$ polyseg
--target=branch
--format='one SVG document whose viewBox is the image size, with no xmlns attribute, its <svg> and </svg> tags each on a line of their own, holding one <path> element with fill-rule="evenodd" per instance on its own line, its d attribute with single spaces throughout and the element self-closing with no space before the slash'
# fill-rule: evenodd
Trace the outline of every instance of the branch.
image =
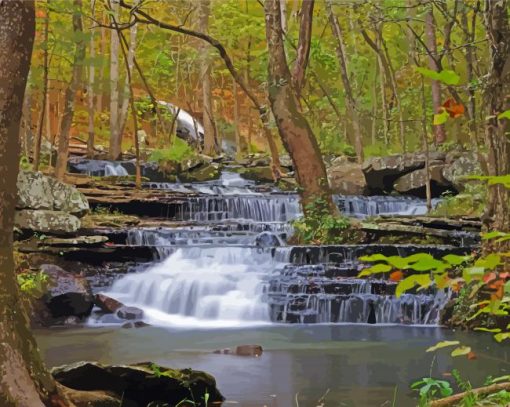
<svg viewBox="0 0 510 407">
<path fill-rule="evenodd" d="M 465 397 L 471 394 L 474 395 L 485 395 L 498 392 L 502 390 L 510 391 L 510 382 L 505 382 L 491 385 L 479 388 L 473 389 L 467 392 L 464 392 L 448 397 L 434 401 L 429 405 L 432 407 L 448 407 L 456 405 L 459 402 Z"/>
<path fill-rule="evenodd" d="M 299 38 L 297 50 L 297 56 L 292 73 L 292 81 L 298 99 L 298 101 L 305 81 L 305 76 L 306 70 L 309 60 L 311 41 L 312 28 L 313 12 L 315 0 L 305 0 L 302 5 L 301 10 L 301 17 L 299 33 Z"/>
</svg>

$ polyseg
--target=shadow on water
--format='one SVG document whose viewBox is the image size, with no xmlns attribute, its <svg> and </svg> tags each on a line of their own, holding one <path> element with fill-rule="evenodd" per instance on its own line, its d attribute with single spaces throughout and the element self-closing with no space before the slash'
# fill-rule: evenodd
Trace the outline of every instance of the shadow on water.
<svg viewBox="0 0 510 407">
<path fill-rule="evenodd" d="M 208 371 L 216 377 L 218 386 L 229 402 L 242 407 L 268 406 L 273 407 L 289 407 L 294 405 L 297 392 L 300 406 L 312 406 L 329 389 L 325 406 L 391 406 L 394 392 L 397 385 L 396 406 L 414 406 L 417 402 L 408 386 L 415 380 L 430 375 L 449 380 L 452 369 L 456 368 L 476 386 L 482 384 L 487 375 L 501 375 L 510 373 L 510 349 L 494 342 L 490 335 L 455 332 L 435 327 L 370 325 L 366 324 L 314 325 L 276 325 L 225 329 L 183 329 L 148 327 L 136 330 L 101 328 L 86 328 L 71 330 L 36 330 L 37 340 L 48 365 L 53 366 L 80 360 L 97 360 L 104 363 L 128 363 L 148 360 L 176 368 L 190 368 Z M 451 358 L 447 350 L 439 351 L 436 357 L 425 349 L 438 341 L 454 339 L 472 347 L 477 356 L 477 361 L 470 361 L 465 358 Z M 249 343 L 262 345 L 265 351 L 258 359 L 211 353 L 216 350 Z"/>
</svg>

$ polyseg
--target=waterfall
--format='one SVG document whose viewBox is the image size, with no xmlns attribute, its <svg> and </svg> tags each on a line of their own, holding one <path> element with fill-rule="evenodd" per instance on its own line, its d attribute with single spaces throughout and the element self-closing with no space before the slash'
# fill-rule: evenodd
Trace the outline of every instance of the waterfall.
<svg viewBox="0 0 510 407">
<path fill-rule="evenodd" d="M 109 163 L 105 165 L 104 171 L 104 175 L 107 176 L 127 176 L 129 175 L 126 169 L 121 165 L 119 164 Z"/>
<path fill-rule="evenodd" d="M 211 324 L 226 325 L 236 325 L 244 323 L 270 323 L 269 305 L 263 300 L 264 292 L 264 277 L 268 275 L 275 266 L 270 250 L 239 247 L 216 247 L 210 248 L 191 247 L 178 249 L 163 261 L 155 264 L 144 272 L 130 274 L 115 282 L 107 294 L 119 300 L 142 308 L 151 320 L 168 323 L 192 323 L 198 326 Z"/>
</svg>

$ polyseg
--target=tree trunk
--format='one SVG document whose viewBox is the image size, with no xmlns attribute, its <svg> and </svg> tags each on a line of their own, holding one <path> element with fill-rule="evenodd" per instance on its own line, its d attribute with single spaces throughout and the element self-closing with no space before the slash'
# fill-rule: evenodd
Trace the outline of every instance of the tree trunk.
<svg viewBox="0 0 510 407">
<path fill-rule="evenodd" d="M 281 22 L 282 31 L 285 35 L 287 32 L 287 3 L 286 5 L 287 0 L 283 0 L 279 1 L 279 7 Z M 304 0 L 303 3 L 303 7 L 307 1 L 308 0 Z M 300 11 L 303 12 L 303 9 Z"/>
<path fill-rule="evenodd" d="M 120 133 L 119 120 L 119 38 L 116 32 L 112 31 L 110 41 L 110 129 L 109 152 L 110 159 L 115 160 L 119 159 L 121 154 L 122 136 Z M 112 11 L 111 20 L 118 21 L 119 11 L 119 5 L 118 0 L 111 0 L 111 7 Z"/>
<path fill-rule="evenodd" d="M 510 25 L 508 17 L 508 0 L 498 1 L 485 0 L 485 23 L 490 53 L 490 64 L 484 95 L 488 112 L 485 129 L 485 139 L 488 150 L 488 176 L 498 176 L 510 174 L 510 148 L 507 135 L 510 130 L 510 122 L 509 118 L 497 119 L 498 114 L 510 109 L 510 49 Z M 486 215 L 488 227 L 492 230 L 496 230 L 505 232 L 510 231 L 510 192 L 502 185 L 494 185 L 489 187 L 489 201 Z"/>
<path fill-rule="evenodd" d="M 297 55 L 292 74 L 292 80 L 298 102 L 300 98 L 302 89 L 305 83 L 305 76 L 306 70 L 309 60 L 311 41 L 313 14 L 315 0 L 304 0 L 301 9 L 301 19 L 299 33 L 299 38 L 297 50 Z"/>
<path fill-rule="evenodd" d="M 45 111 L 47 107 L 48 87 L 48 73 L 49 69 L 48 54 L 48 44 L 49 22 L 49 0 L 47 0 L 46 7 L 47 7 L 43 35 L 45 45 L 43 53 L 43 92 L 41 109 L 37 134 L 34 146 L 33 161 L 33 168 L 35 172 L 39 170 L 43 128 L 45 116 Z"/>
<path fill-rule="evenodd" d="M 16 183 L 19 166 L 19 130 L 23 101 L 35 32 L 35 17 L 34 2 L 26 0 L 11 0 L 0 3 L 0 174 L 0 270 L 0 405 L 4 407 L 43 407 L 45 402 L 48 406 L 56 391 L 55 383 L 45 368 L 38 353 L 35 341 L 29 328 L 28 319 L 24 310 L 14 270 L 13 248 L 12 244 L 14 216 L 17 197 Z"/>
<path fill-rule="evenodd" d="M 429 61 L 429 66 L 431 70 L 438 72 L 440 71 L 438 60 L 436 36 L 436 29 L 433 11 L 433 6 L 431 3 L 425 17 L 425 30 L 427 42 L 427 46 L 430 52 Z M 433 79 L 431 83 L 432 93 L 432 100 L 434 113 L 439 113 L 441 106 L 441 87 L 439 81 Z M 443 144 L 446 140 L 446 133 L 443 125 L 435 125 L 434 127 L 435 141 L 436 144 Z"/>
<path fill-rule="evenodd" d="M 121 140 L 124 133 L 127 120 L 129 107 L 130 103 L 130 95 L 131 93 L 129 81 L 126 79 L 124 87 L 122 102 L 120 107 L 119 118 L 119 136 Z M 138 26 L 139 25 L 135 24 L 130 27 L 130 33 L 128 49 L 127 56 L 127 62 L 131 73 L 133 72 L 135 53 L 137 41 L 137 34 Z M 138 4 L 138 0 L 133 1 L 133 7 L 136 7 Z M 119 37 L 121 42 L 123 40 Z M 118 21 L 118 18 L 115 19 Z M 155 108 L 157 109 L 157 105 Z"/>
<path fill-rule="evenodd" d="M 461 16 L 461 21 L 463 34 L 463 39 L 466 44 L 465 51 L 466 67 L 468 87 L 468 93 L 469 97 L 467 105 L 470 120 L 469 121 L 469 125 L 471 136 L 478 146 L 476 115 L 476 103 L 475 92 L 471 84 L 475 77 L 474 72 L 474 64 L 475 58 L 473 50 L 474 46 L 470 44 L 474 41 L 476 29 L 474 23 L 471 30 L 469 29 L 468 18 L 468 9 L 466 4 L 462 3 Z M 476 10 L 473 17 L 476 20 Z"/>
<path fill-rule="evenodd" d="M 94 155 L 94 141 L 95 135 L 94 131 L 95 125 L 95 95 L 94 91 L 95 79 L 95 69 L 94 62 L 95 54 L 94 31 L 93 28 L 91 31 L 89 56 L 92 61 L 91 62 L 89 68 L 89 73 L 87 94 L 88 98 L 88 109 L 89 119 L 88 128 L 87 151 L 87 157 L 92 158 Z M 92 0 L 91 5 L 91 15 L 95 18 L 95 0 Z"/>
<path fill-rule="evenodd" d="M 200 76 L 202 83 L 203 111 L 204 143 L 204 153 L 211 156 L 216 154 L 216 142 L 214 121 L 213 117 L 211 83 L 211 59 L 209 55 L 209 45 L 206 43 L 202 43 L 200 53 L 200 63 L 201 65 Z M 198 0 L 198 23 L 200 31 L 204 33 L 208 33 L 210 9 L 210 0 Z"/>
<path fill-rule="evenodd" d="M 20 134 L 22 134 L 22 145 L 24 150 L 23 155 L 28 159 L 31 153 L 33 143 L 32 122 L 32 95 L 28 85 L 27 86 L 27 90 L 25 91 L 25 95 L 23 104 L 23 108 Z"/>
<path fill-rule="evenodd" d="M 301 187 L 302 203 L 306 214 L 306 205 L 312 203 L 317 199 L 323 199 L 332 214 L 337 214 L 338 210 L 333 202 L 329 187 L 325 168 L 316 139 L 306 119 L 299 110 L 298 102 L 291 83 L 291 76 L 287 62 L 285 53 L 278 0 L 266 0 L 264 5 L 266 25 L 266 35 L 269 53 L 268 82 L 269 98 L 272 110 L 282 141 L 292 160 L 296 171 L 296 178 Z"/>
<path fill-rule="evenodd" d="M 354 146 L 358 162 L 360 163 L 364 160 L 361 126 L 353 93 L 349 78 L 347 66 L 344 40 L 342 31 L 337 19 L 333 12 L 332 7 L 331 0 L 326 0 L 326 7 L 329 20 L 333 34 L 337 42 L 336 48 L 339 65 L 346 98 L 346 106 L 348 114 L 350 118 L 354 135 Z"/>
<path fill-rule="evenodd" d="M 68 151 L 70 132 L 74 114 L 74 103 L 77 90 L 82 78 L 83 62 L 85 58 L 86 46 L 82 37 L 77 41 L 74 55 L 72 76 L 70 84 L 66 90 L 64 111 L 62 119 L 58 141 L 58 146 L 57 161 L 55 169 L 55 175 L 58 180 L 63 180 L 67 169 Z M 79 33 L 83 33 L 82 18 L 82 0 L 74 0 L 73 3 L 74 8 L 73 13 L 73 30 L 75 34 Z"/>
<path fill-rule="evenodd" d="M 237 89 L 237 84 L 233 78 L 232 80 L 232 86 L 234 106 L 234 128 L 235 132 L 236 150 L 236 159 L 239 160 L 242 158 L 243 148 L 240 131 L 239 124 L 239 107 Z"/>
</svg>

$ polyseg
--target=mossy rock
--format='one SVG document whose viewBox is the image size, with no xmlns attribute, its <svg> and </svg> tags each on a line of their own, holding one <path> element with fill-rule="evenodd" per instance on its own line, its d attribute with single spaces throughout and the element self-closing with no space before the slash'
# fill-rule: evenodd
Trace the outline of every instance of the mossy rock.
<svg viewBox="0 0 510 407">
<path fill-rule="evenodd" d="M 221 166 L 215 163 L 211 163 L 209 164 L 205 164 L 197 168 L 192 169 L 192 170 L 180 173 L 177 177 L 183 182 L 202 182 L 214 180 L 219 179 L 221 172 Z"/>
<path fill-rule="evenodd" d="M 241 176 L 242 178 L 262 183 L 270 183 L 274 181 L 273 177 L 273 173 L 271 167 L 267 166 L 260 167 L 256 167 L 240 168 L 236 170 Z"/>
</svg>

